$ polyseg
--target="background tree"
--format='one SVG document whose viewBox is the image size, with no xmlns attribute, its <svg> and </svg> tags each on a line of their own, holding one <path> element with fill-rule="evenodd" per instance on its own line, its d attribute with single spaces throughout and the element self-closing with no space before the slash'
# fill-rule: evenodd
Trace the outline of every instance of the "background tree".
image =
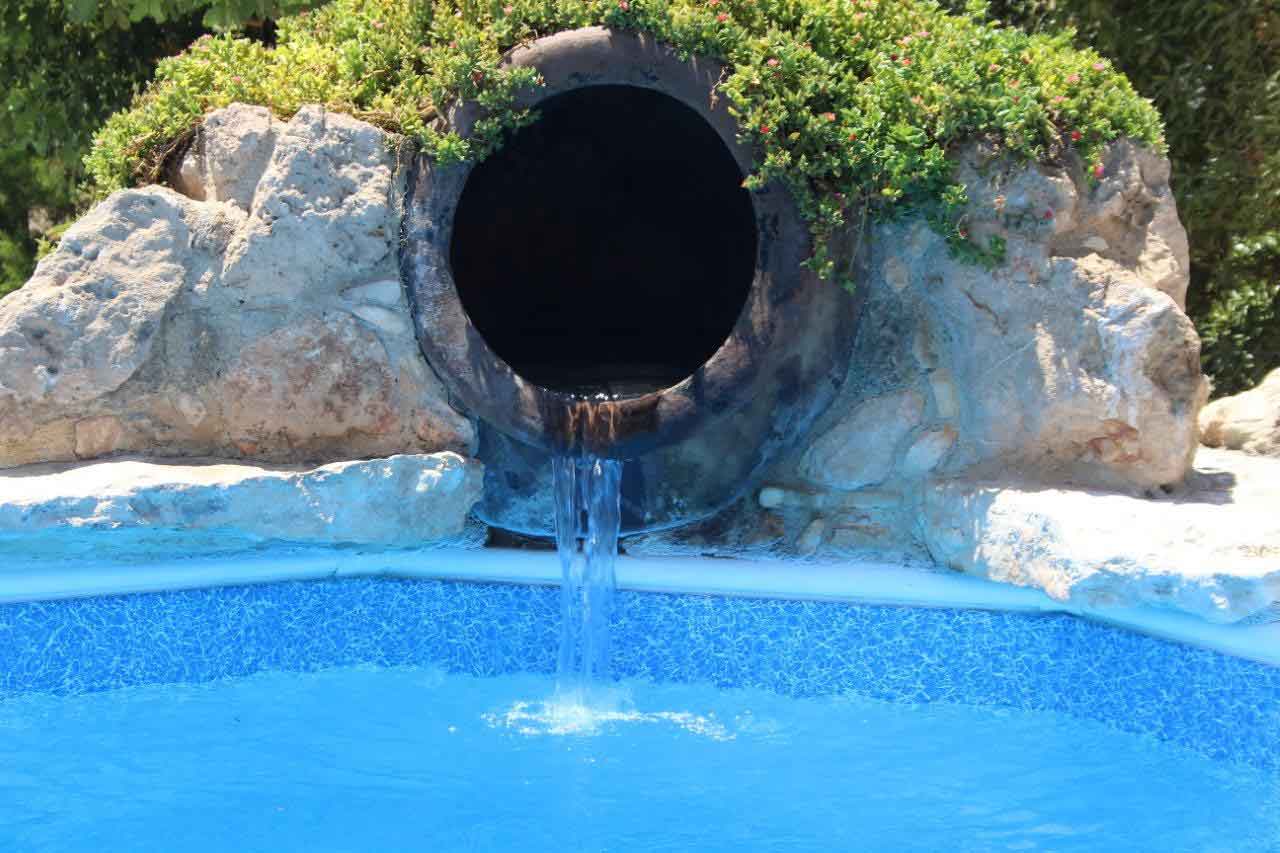
<svg viewBox="0 0 1280 853">
<path fill-rule="evenodd" d="M 31 273 L 41 241 L 56 237 L 58 224 L 72 216 L 87 201 L 80 190 L 85 173 L 82 161 L 94 133 L 110 114 L 126 106 L 152 75 L 157 61 L 180 51 L 206 31 L 242 28 L 255 38 L 271 38 L 271 17 L 316 4 L 313 0 L 0 0 L 0 296 L 21 286 Z"/>
</svg>

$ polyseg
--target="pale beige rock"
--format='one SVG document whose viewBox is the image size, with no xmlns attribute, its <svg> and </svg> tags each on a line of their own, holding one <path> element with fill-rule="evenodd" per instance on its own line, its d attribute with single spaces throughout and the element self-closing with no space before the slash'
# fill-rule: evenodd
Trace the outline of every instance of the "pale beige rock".
<svg viewBox="0 0 1280 853">
<path fill-rule="evenodd" d="M 78 222 L 24 288 L 0 302 L 0 467 L 128 451 L 163 456 L 245 456 L 279 462 L 308 462 L 450 449 L 470 453 L 475 438 L 472 424 L 450 406 L 443 388 L 420 354 L 399 280 L 394 248 L 403 180 L 390 138 L 370 125 L 309 107 L 288 123 L 276 122 L 265 109 L 236 105 L 208 116 L 180 183 L 201 202 L 158 186 L 116 193 Z"/>
<path fill-rule="evenodd" d="M 1153 499 L 1096 491 L 1063 489 L 1015 481 L 941 480 L 926 490 L 919 526 L 931 556 L 942 565 L 997 581 L 1038 588 L 1060 601 L 1090 608 L 1143 605 L 1178 610 L 1217 622 L 1235 621 L 1266 610 L 1280 595 L 1280 461 L 1228 451 L 1204 451 L 1187 485 L 1168 497 Z"/>
<path fill-rule="evenodd" d="M 942 428 L 925 432 L 911 445 L 903 459 L 901 469 L 904 475 L 911 477 L 926 474 L 936 468 L 955 443 L 958 434 L 954 427 L 947 425 Z"/>
<path fill-rule="evenodd" d="M 311 469 L 221 463 L 179 464 L 134 460 L 116 460 L 73 466 L 37 465 L 0 472 L 0 532 L 27 534 L 51 528 L 117 529 L 138 528 L 214 529 L 261 538 L 308 542 L 373 544 L 397 546 L 419 545 L 459 535 L 482 489 L 483 470 L 478 462 L 448 452 L 335 463 Z"/>
<path fill-rule="evenodd" d="M 123 426 L 118 418 L 111 416 L 101 416 L 78 421 L 75 425 L 75 455 L 82 459 L 88 459 L 108 454 L 114 451 L 120 446 L 124 431 Z"/>
<path fill-rule="evenodd" d="M 1242 450 L 1248 453 L 1270 455 L 1280 457 L 1280 368 L 1272 371 L 1254 388 L 1236 395 L 1215 400 L 1202 410 L 1199 419 L 1202 443 L 1208 446 Z"/>
<path fill-rule="evenodd" d="M 924 408 L 924 397 L 916 390 L 903 390 L 867 400 L 854 409 L 851 416 L 817 439 L 808 449 L 801 462 L 801 475 L 814 484 L 845 490 L 853 490 L 881 483 L 890 475 L 896 457 L 898 445 L 919 424 Z"/>
<path fill-rule="evenodd" d="M 861 335 L 850 366 L 851 396 L 881 379 L 868 365 L 896 368 L 898 383 L 913 384 L 922 373 L 934 401 L 930 431 L 952 422 L 959 436 L 946 461 L 948 470 L 1012 468 L 1065 482 L 1140 490 L 1178 482 L 1189 469 L 1196 447 L 1196 417 L 1209 389 L 1199 369 L 1199 339 L 1180 305 L 1186 286 L 1185 242 L 1168 187 L 1168 165 L 1147 150 L 1122 142 L 1107 152 L 1105 177 L 1094 186 L 1068 168 L 1014 167 L 978 147 L 963 156 L 958 167 L 971 199 L 969 221 L 978 241 L 1000 236 L 1007 244 L 1006 261 L 990 271 L 952 257 L 943 239 L 919 222 L 886 223 L 871 230 L 866 322 L 879 328 L 908 330 L 909 358 L 885 353 L 896 341 L 873 333 Z M 915 458 L 894 474 L 909 479 L 922 473 Z M 814 449 L 830 440 L 820 431 L 812 439 Z M 860 460 L 857 464 L 878 470 L 883 462 Z M 858 416 L 851 410 L 838 415 L 846 422 Z"/>
<path fill-rule="evenodd" d="M 248 211 L 252 205 L 255 191 L 273 153 L 279 124 L 266 107 L 234 104 L 206 117 L 180 164 L 174 183 L 175 189 L 195 200 L 223 201 L 234 204 L 243 211 Z"/>
</svg>

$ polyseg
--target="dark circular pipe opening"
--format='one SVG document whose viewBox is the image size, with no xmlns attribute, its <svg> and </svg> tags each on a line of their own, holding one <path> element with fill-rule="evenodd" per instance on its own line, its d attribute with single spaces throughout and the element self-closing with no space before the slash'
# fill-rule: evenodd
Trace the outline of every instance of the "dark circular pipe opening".
<svg viewBox="0 0 1280 853">
<path fill-rule="evenodd" d="M 695 372 L 724 344 L 744 307 L 755 272 L 758 236 L 751 197 L 741 186 L 743 176 L 725 143 L 697 112 L 664 93 L 638 87 L 601 85 L 575 89 L 539 103 L 540 120 L 512 135 L 501 149 L 471 171 L 456 208 L 450 253 L 453 276 L 463 308 L 490 348 L 528 381 L 559 391 L 631 396 L 673 386 Z"/>
</svg>

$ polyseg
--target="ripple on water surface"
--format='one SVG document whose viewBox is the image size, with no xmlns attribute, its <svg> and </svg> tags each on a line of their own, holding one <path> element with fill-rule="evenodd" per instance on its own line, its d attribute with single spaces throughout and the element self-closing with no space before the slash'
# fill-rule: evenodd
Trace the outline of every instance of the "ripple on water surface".
<svg viewBox="0 0 1280 853">
<path fill-rule="evenodd" d="M 905 706 L 858 698 L 793 699 L 761 691 L 631 683 L 592 700 L 594 709 L 552 697 L 551 680 L 533 676 L 478 678 L 423 668 L 352 667 L 308 674 L 268 673 L 204 684 L 137 687 L 71 697 L 30 695 L 0 702 L 0 849 L 19 851 L 667 850 L 1124 851 L 1266 851 L 1280 849 L 1280 779 L 1262 770 L 1216 763 L 1181 748 L 1062 715 L 938 704 Z"/>
</svg>

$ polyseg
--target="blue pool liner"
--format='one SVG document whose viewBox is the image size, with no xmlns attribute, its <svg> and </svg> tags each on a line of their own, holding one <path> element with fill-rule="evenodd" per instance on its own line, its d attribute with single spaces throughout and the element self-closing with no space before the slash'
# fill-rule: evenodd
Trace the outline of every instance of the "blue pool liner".
<svg viewBox="0 0 1280 853">
<path fill-rule="evenodd" d="M 617 594 L 612 659 L 616 677 L 766 689 L 799 698 L 851 693 L 897 703 L 943 702 L 1062 712 L 1185 746 L 1218 760 L 1280 769 L 1280 669 L 1064 615 L 629 592 Z M 473 675 L 555 672 L 559 616 L 558 588 L 537 586 L 363 578 L 274 584 L 0 605 L 0 701 L 33 692 L 67 695 L 145 684 L 196 683 L 272 670 L 305 672 L 346 665 L 430 665 Z"/>
</svg>

